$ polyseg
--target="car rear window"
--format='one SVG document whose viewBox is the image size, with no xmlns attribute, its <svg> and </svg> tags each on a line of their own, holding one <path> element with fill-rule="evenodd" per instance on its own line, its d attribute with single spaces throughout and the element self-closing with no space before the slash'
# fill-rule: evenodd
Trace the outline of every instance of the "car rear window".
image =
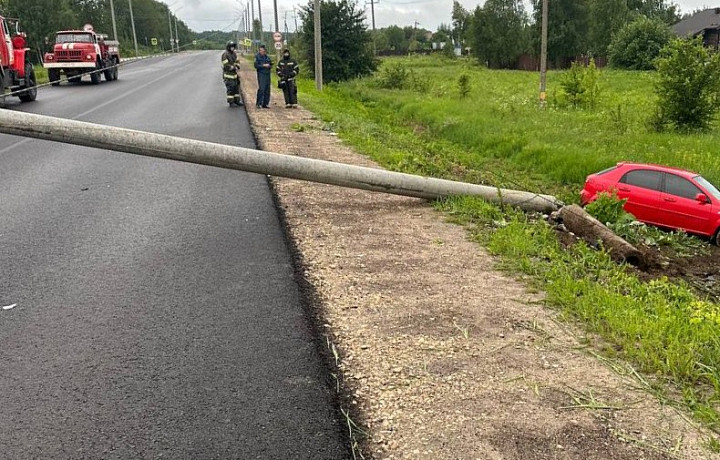
<svg viewBox="0 0 720 460">
<path fill-rule="evenodd" d="M 630 171 L 623 176 L 619 182 L 647 189 L 659 191 L 662 177 L 661 173 L 657 171 L 639 169 Z"/>
<path fill-rule="evenodd" d="M 702 191 L 688 180 L 673 174 L 666 173 L 665 180 L 665 192 L 675 196 L 693 199 Z"/>
</svg>

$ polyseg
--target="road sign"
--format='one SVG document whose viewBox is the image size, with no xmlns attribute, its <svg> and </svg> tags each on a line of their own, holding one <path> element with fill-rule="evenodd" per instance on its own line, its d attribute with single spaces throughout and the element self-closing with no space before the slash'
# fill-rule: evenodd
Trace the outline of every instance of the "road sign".
<svg viewBox="0 0 720 460">
<path fill-rule="evenodd" d="M 253 43 L 251 39 L 247 38 L 245 38 L 244 41 L 244 45 L 248 47 L 252 46 Z"/>
<path fill-rule="evenodd" d="M 283 47 L 283 43 L 281 42 L 276 42 L 275 41 L 274 46 L 276 50 L 281 50 Z"/>
<path fill-rule="evenodd" d="M 276 32 L 273 34 L 273 38 L 275 42 L 281 42 L 282 40 L 282 35 L 280 32 Z"/>
<path fill-rule="evenodd" d="M 197 40 L 193 40 L 192 43 L 194 46 L 197 45 Z"/>
<path fill-rule="evenodd" d="M 157 46 L 158 44 L 158 39 L 156 38 L 151 38 L 151 42 L 152 46 Z"/>
</svg>

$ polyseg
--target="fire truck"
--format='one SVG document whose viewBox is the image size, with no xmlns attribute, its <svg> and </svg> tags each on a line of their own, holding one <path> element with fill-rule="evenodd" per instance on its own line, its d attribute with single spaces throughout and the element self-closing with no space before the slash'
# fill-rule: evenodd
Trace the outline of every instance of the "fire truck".
<svg viewBox="0 0 720 460">
<path fill-rule="evenodd" d="M 26 35 L 19 31 L 19 22 L 15 19 L 0 17 L 0 94 L 11 93 L 16 96 L 23 102 L 30 102 L 35 100 L 37 95 L 36 81 L 33 67 L 30 61 L 30 50 L 27 46 Z"/>
<path fill-rule="evenodd" d="M 68 30 L 56 32 L 55 42 L 52 53 L 45 53 L 43 66 L 48 70 L 48 78 L 52 85 L 56 86 L 60 84 L 61 74 L 64 74 L 69 82 L 79 82 L 85 74 L 89 74 L 92 84 L 98 84 L 103 74 L 107 82 L 118 79 L 118 66 L 120 62 L 119 51 L 119 45 L 117 41 L 108 40 L 106 35 L 95 33 L 92 26 L 88 24 L 81 30 Z"/>
</svg>

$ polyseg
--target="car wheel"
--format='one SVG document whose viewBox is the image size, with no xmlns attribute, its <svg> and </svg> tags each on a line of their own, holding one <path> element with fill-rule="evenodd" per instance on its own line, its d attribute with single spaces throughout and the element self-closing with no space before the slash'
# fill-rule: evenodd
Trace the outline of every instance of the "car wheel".
<svg viewBox="0 0 720 460">
<path fill-rule="evenodd" d="M 33 66 L 28 62 L 25 66 L 25 76 L 26 74 L 25 83 L 27 88 L 30 88 L 19 94 L 19 99 L 23 102 L 30 102 L 36 100 L 37 94 L 36 80 Z"/>
<path fill-rule="evenodd" d="M 720 246 L 720 228 L 718 228 L 715 232 L 711 240 L 711 243 L 717 246 Z"/>
</svg>

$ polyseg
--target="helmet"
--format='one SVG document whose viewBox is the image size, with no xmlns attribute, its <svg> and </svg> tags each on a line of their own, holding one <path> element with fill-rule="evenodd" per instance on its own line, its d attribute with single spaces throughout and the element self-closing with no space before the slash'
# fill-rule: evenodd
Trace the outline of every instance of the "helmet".
<svg viewBox="0 0 720 460">
<path fill-rule="evenodd" d="M 233 47 L 237 48 L 237 44 L 236 42 L 231 40 L 232 41 L 228 41 L 226 45 L 226 49 L 228 50 L 232 47 Z"/>
</svg>

